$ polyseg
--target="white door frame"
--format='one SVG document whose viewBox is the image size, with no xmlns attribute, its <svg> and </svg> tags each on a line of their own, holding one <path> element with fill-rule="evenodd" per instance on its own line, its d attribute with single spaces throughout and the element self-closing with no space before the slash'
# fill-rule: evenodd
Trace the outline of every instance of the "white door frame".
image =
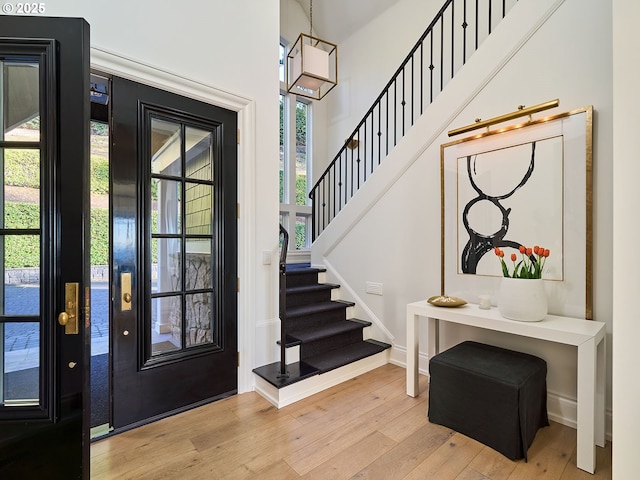
<svg viewBox="0 0 640 480">
<path fill-rule="evenodd" d="M 243 206 L 242 214 L 238 220 L 238 277 L 242 279 L 242 287 L 238 293 L 238 350 L 241 360 L 238 370 L 238 393 L 243 393 L 254 389 L 252 370 L 254 352 L 255 326 L 250 322 L 255 316 L 254 305 L 250 299 L 255 298 L 255 273 L 251 267 L 257 264 L 253 237 L 255 195 L 253 187 L 255 180 L 255 102 L 250 99 L 221 90 L 209 85 L 191 80 L 181 76 L 99 48 L 90 47 L 91 69 L 124 78 L 237 112 L 239 134 L 238 153 L 238 203 Z"/>
</svg>

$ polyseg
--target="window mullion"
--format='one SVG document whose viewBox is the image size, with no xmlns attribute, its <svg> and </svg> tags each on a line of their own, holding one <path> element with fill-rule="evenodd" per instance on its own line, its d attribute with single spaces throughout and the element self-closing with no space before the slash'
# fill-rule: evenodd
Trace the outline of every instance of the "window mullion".
<svg viewBox="0 0 640 480">
<path fill-rule="evenodd" d="M 286 117 L 287 121 L 287 129 L 288 137 L 286 141 L 287 146 L 286 167 L 288 173 L 287 186 L 286 203 L 295 205 L 296 201 L 296 100 L 295 95 L 288 94 L 286 103 L 287 113 Z M 294 220 L 294 227 L 295 225 L 295 218 Z"/>
</svg>

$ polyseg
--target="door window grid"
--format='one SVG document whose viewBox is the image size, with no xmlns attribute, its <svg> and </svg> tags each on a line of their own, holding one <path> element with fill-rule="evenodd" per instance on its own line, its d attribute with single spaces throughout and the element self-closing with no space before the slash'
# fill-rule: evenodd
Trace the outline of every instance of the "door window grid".
<svg viewBox="0 0 640 480">
<path fill-rule="evenodd" d="M 0 55 L 0 168 L 3 173 L 3 184 L 0 199 L 0 412 L 7 407 L 41 407 L 44 392 L 40 390 L 43 372 L 41 362 L 43 340 L 47 334 L 41 319 L 41 266 L 42 250 L 40 245 L 42 236 L 40 198 L 40 182 L 42 166 L 42 149 L 40 128 L 41 112 L 41 63 L 37 57 L 23 57 L 19 59 Z"/>
<path fill-rule="evenodd" d="M 214 302 L 213 222 L 214 202 L 214 148 L 215 128 L 193 127 L 177 120 L 151 116 L 151 176 L 150 203 L 157 205 L 152 210 L 152 261 L 156 266 L 157 275 L 152 286 L 151 307 L 153 332 L 151 336 L 151 356 L 158 356 L 199 346 L 214 345 L 217 341 Z"/>
</svg>

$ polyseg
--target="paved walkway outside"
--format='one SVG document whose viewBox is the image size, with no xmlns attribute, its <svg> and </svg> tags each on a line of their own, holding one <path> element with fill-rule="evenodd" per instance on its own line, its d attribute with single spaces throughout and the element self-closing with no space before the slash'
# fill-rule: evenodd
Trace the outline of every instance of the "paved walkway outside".
<svg viewBox="0 0 640 480">
<path fill-rule="evenodd" d="M 39 324 L 26 322 L 14 323 L 5 323 L 4 342 L 5 372 L 9 372 L 39 366 Z M 93 282 L 91 290 L 91 339 L 91 350 L 92 356 L 108 352 L 109 333 L 108 324 L 109 300 L 108 282 Z M 39 307 L 39 287 L 32 285 L 8 285 L 4 288 L 6 293 L 5 304 L 5 313 L 11 315 L 33 315 L 38 313 Z"/>
</svg>

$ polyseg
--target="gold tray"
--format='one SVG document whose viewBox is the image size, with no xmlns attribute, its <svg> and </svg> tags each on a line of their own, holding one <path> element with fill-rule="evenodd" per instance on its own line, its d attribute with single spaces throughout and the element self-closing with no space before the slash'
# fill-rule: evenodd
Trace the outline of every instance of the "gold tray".
<svg viewBox="0 0 640 480">
<path fill-rule="evenodd" d="M 439 295 L 437 296 L 433 296 L 428 299 L 427 302 L 433 305 L 443 307 L 458 307 L 467 304 L 467 302 L 461 298 L 445 295 Z"/>
</svg>

